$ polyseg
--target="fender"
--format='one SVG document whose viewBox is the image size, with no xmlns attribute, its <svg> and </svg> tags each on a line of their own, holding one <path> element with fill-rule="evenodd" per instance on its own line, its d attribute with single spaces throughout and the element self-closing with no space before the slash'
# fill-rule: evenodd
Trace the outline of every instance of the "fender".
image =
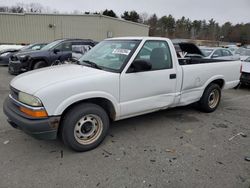
<svg viewBox="0 0 250 188">
<path fill-rule="evenodd" d="M 223 75 L 216 75 L 207 80 L 203 86 L 203 90 L 204 89 L 211 83 L 216 80 L 219 80 L 220 79 L 224 81 L 224 84 L 222 88 L 224 87 L 225 83 L 225 79 Z"/>
<path fill-rule="evenodd" d="M 199 101 L 202 96 L 204 92 L 206 87 L 211 83 L 216 80 L 220 79 L 224 80 L 224 76 L 222 75 L 217 75 L 213 76 L 209 79 L 200 87 L 191 89 L 184 91 L 181 92 L 181 96 L 179 102 L 178 100 L 175 106 L 182 106 L 195 102 Z"/>
<path fill-rule="evenodd" d="M 34 62 L 41 61 L 43 61 L 47 63 L 48 66 L 49 64 L 48 58 L 40 57 L 35 57 L 33 58 L 32 56 L 29 62 L 29 70 L 33 70 L 32 69 L 34 65 Z"/>
<path fill-rule="evenodd" d="M 223 80 L 224 82 L 224 84 L 222 88 L 224 87 L 225 83 L 224 76 L 222 75 L 216 75 L 210 78 L 210 79 L 205 82 L 205 84 L 199 89 L 202 91 L 200 96 L 198 97 L 201 98 L 205 90 L 209 84 L 216 80 Z"/>
<path fill-rule="evenodd" d="M 54 115 L 61 115 L 64 111 L 66 109 L 73 104 L 78 102 L 81 101 L 94 98 L 103 98 L 109 100 L 113 105 L 115 109 L 116 115 L 116 120 L 120 115 L 120 106 L 119 108 L 118 102 L 113 96 L 108 93 L 103 92 L 99 91 L 101 92 L 97 91 L 99 92 L 88 92 L 75 95 L 74 95 L 69 98 L 68 98 L 61 103 L 56 109 L 54 113 Z"/>
</svg>

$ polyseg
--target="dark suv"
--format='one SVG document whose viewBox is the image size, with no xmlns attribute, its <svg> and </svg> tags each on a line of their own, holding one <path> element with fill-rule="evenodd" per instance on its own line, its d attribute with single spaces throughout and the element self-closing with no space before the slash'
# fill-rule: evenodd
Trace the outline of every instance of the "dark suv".
<svg viewBox="0 0 250 188">
<path fill-rule="evenodd" d="M 19 73 L 44 67 L 49 66 L 51 66 L 54 62 L 58 60 L 60 61 L 64 61 L 69 59 L 73 57 L 78 58 L 88 51 L 89 50 L 96 44 L 94 41 L 86 39 L 61 39 L 52 42 L 43 47 L 42 49 L 38 51 L 22 52 L 16 54 L 10 57 L 9 64 L 9 73 L 12 74 L 19 74 Z"/>
<path fill-rule="evenodd" d="M 8 49 L 0 51 L 0 65 L 8 65 L 9 63 L 9 58 L 13 55 L 19 52 L 22 52 L 35 50 L 39 50 L 45 46 L 46 45 L 48 44 L 45 43 L 33 43 L 35 44 L 31 44 L 20 49 Z"/>
</svg>

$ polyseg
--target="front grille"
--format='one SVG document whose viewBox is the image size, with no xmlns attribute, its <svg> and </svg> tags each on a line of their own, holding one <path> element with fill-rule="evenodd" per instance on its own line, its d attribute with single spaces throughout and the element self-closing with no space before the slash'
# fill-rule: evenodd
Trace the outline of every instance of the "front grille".
<svg viewBox="0 0 250 188">
<path fill-rule="evenodd" d="M 18 92 L 20 92 L 16 89 L 12 87 L 10 87 L 10 93 L 13 98 L 17 100 L 18 100 Z"/>
<path fill-rule="evenodd" d="M 250 79 L 250 73 L 245 73 L 243 72 L 241 76 L 241 78 L 248 79 Z"/>
</svg>

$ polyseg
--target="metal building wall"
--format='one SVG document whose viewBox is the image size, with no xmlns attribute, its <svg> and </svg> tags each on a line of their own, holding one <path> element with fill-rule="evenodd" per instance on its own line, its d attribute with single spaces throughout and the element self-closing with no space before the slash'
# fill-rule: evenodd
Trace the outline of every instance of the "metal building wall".
<svg viewBox="0 0 250 188">
<path fill-rule="evenodd" d="M 148 36 L 149 32 L 149 27 L 144 25 L 132 22 L 128 22 L 128 21 L 111 18 L 105 16 L 100 18 L 101 21 L 100 21 L 102 29 L 102 32 L 100 32 L 101 36 L 100 38 L 107 38 L 107 31 L 112 32 L 113 36 L 114 37 L 133 36 Z"/>
<path fill-rule="evenodd" d="M 104 16 L 94 15 L 69 15 L 47 14 L 18 14 L 0 13 L 0 43 L 22 43 L 45 42 L 49 42 L 61 38 L 87 38 L 95 40 L 100 41 L 108 37 L 108 32 L 111 37 L 127 36 L 148 36 L 149 27 L 144 25 Z"/>
</svg>

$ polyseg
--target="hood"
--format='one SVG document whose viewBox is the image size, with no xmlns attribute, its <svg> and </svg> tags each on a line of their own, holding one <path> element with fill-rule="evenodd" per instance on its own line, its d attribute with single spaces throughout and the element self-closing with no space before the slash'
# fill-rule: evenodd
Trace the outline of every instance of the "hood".
<svg viewBox="0 0 250 188">
<path fill-rule="evenodd" d="M 8 49 L 6 50 L 1 50 L 0 53 L 1 54 L 9 52 L 10 53 L 17 52 L 21 50 L 15 49 Z"/>
<path fill-rule="evenodd" d="M 184 43 L 179 43 L 179 45 L 180 49 L 184 52 L 187 52 L 189 54 L 195 54 L 199 55 L 204 56 L 204 55 L 200 49 L 194 44 L 193 43 L 189 43 L 183 42 Z"/>
<path fill-rule="evenodd" d="M 84 77 L 95 76 L 101 74 L 109 74 L 109 72 L 104 71 L 97 69 L 80 65 L 69 64 L 65 64 L 65 65 L 54 66 L 40 69 L 22 74 L 16 77 L 11 81 L 10 85 L 16 89 L 25 92 L 29 94 L 34 94 L 39 90 L 46 87 L 46 86 L 50 86 L 57 83 L 71 80 Z"/>
<path fill-rule="evenodd" d="M 20 50 L 20 53 L 35 52 L 38 52 L 40 50 L 28 49 L 23 49 L 25 50 Z"/>
<path fill-rule="evenodd" d="M 33 57 L 40 56 L 42 52 L 43 53 L 48 51 L 46 50 L 29 50 L 25 51 L 21 51 L 15 55 L 18 57 L 23 56 L 25 55 Z"/>
</svg>

